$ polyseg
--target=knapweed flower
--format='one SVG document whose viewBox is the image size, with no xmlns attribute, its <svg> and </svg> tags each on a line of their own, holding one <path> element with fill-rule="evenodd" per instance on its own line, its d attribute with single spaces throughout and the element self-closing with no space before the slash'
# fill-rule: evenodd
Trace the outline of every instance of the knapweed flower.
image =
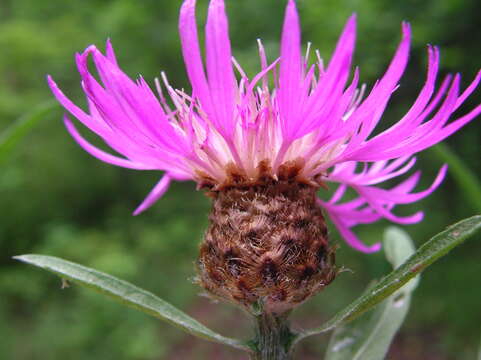
<svg viewBox="0 0 481 360">
<path fill-rule="evenodd" d="M 379 133 L 376 128 L 391 97 L 395 92 L 408 61 L 411 33 L 409 24 L 402 23 L 402 39 L 384 75 L 369 89 L 359 85 L 359 69 L 351 71 L 356 32 L 356 16 L 348 20 L 327 67 L 319 56 L 302 55 L 299 19 L 294 0 L 288 1 L 282 33 L 280 57 L 272 63 L 268 62 L 263 47 L 259 41 L 260 72 L 250 79 L 232 56 L 223 0 L 210 0 L 205 33 L 205 63 L 202 57 L 198 39 L 194 0 L 185 0 L 181 6 L 179 28 L 184 60 L 192 88 L 192 93 L 174 89 L 163 74 L 164 91 L 171 97 L 167 102 L 157 81 L 157 95 L 142 77 L 133 81 L 119 69 L 111 43 L 107 42 L 106 55 L 92 45 L 76 58 L 88 104 L 88 113 L 77 107 L 59 89 L 52 79 L 47 79 L 57 100 L 85 126 L 103 139 L 118 155 L 109 154 L 87 142 L 65 115 L 66 127 L 76 141 L 90 154 L 109 164 L 140 170 L 161 170 L 162 178 L 134 213 L 139 214 L 161 197 L 172 180 L 193 180 L 213 198 L 213 206 L 199 261 L 200 283 L 213 294 L 249 306 L 261 300 L 266 308 L 279 313 L 299 303 L 329 283 L 335 276 L 333 248 L 329 245 L 323 211 L 328 215 L 348 244 L 361 252 L 372 252 L 380 249 L 380 243 L 368 246 L 361 242 L 351 230 L 355 225 L 371 223 L 383 218 L 402 224 L 418 223 L 423 217 L 421 212 L 404 218 L 392 212 L 396 205 L 415 202 L 431 194 L 442 182 L 447 169 L 443 166 L 431 186 L 422 192 L 412 192 L 421 176 L 419 171 L 390 189 L 379 187 L 381 183 L 407 173 L 415 164 L 415 154 L 441 141 L 458 130 L 481 112 L 481 105 L 459 118 L 449 121 L 450 117 L 474 90 L 480 81 L 481 72 L 464 91 L 460 91 L 460 75 L 448 75 L 436 91 L 435 86 L 439 65 L 439 49 L 428 46 L 428 67 L 425 83 L 413 105 L 397 123 Z M 339 184 L 331 199 L 317 198 L 318 190 Z M 87 68 L 89 55 L 94 60 L 101 82 L 97 81 Z M 343 201 L 347 188 L 353 189 L 357 196 Z"/>
</svg>

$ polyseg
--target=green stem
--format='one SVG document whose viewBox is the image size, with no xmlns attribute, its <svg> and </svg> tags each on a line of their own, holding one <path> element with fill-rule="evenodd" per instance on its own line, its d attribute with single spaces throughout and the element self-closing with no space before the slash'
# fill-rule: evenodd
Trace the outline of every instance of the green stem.
<svg viewBox="0 0 481 360">
<path fill-rule="evenodd" d="M 292 353 L 290 347 L 293 334 L 289 328 L 289 324 L 287 320 L 288 314 L 278 315 L 270 313 L 262 313 L 256 317 L 256 341 L 255 339 L 256 350 L 252 357 L 253 360 L 292 360 Z"/>
</svg>

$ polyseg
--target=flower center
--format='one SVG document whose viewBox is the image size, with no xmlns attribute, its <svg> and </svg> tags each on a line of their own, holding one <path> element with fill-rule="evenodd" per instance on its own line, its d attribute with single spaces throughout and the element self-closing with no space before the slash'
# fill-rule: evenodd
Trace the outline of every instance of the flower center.
<svg viewBox="0 0 481 360">
<path fill-rule="evenodd" d="M 212 295 L 238 304 L 252 311 L 252 306 L 261 305 L 267 312 L 282 313 L 297 305 L 319 291 L 333 280 L 337 271 L 334 265 L 334 249 L 328 245 L 327 228 L 320 208 L 316 203 L 316 191 L 318 187 L 286 179 L 277 181 L 267 180 L 260 184 L 248 186 L 231 186 L 219 191 L 213 191 L 209 193 L 213 198 L 213 206 L 209 217 L 210 223 L 200 250 L 198 265 L 200 284 Z"/>
</svg>

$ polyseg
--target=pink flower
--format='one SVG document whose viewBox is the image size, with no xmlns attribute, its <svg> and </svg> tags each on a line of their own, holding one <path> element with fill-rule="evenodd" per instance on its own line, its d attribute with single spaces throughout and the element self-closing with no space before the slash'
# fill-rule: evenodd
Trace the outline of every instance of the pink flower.
<svg viewBox="0 0 481 360">
<path fill-rule="evenodd" d="M 282 36 L 280 58 L 269 65 L 262 45 L 259 41 L 261 71 L 250 79 L 237 63 L 233 61 L 223 0 L 210 0 L 205 37 L 206 57 L 204 64 L 199 46 L 195 16 L 195 0 L 185 0 L 181 8 L 179 27 L 185 64 L 192 87 L 192 94 L 174 89 L 163 74 L 163 83 L 173 105 L 169 105 L 162 94 L 160 83 L 156 82 L 157 95 L 141 77 L 135 81 L 126 76 L 118 66 L 112 46 L 108 41 L 105 56 L 93 45 L 75 57 L 90 110 L 85 112 L 70 101 L 49 76 L 48 81 L 57 100 L 85 126 L 102 138 L 120 156 L 108 154 L 89 143 L 81 136 L 69 118 L 65 116 L 66 127 L 76 141 L 90 154 L 107 163 L 132 169 L 164 171 L 163 177 L 133 214 L 139 214 L 158 200 L 167 189 L 171 180 L 195 180 L 199 185 L 220 189 L 232 182 L 236 174 L 241 176 L 243 182 L 254 183 L 262 176 L 278 177 L 286 164 L 297 164 L 299 171 L 296 180 L 312 184 L 335 183 L 339 185 L 331 200 L 318 200 L 349 245 L 363 252 L 372 252 L 380 249 L 380 244 L 365 246 L 350 229 L 355 225 L 375 222 L 382 217 L 403 225 L 418 222 L 422 219 L 422 211 L 406 218 L 393 214 L 395 205 L 415 202 L 432 193 L 444 179 L 447 168 L 443 165 L 432 185 L 422 192 L 412 192 L 421 176 L 419 171 L 391 189 L 379 188 L 378 184 L 406 173 L 414 166 L 416 153 L 441 141 L 475 118 L 481 111 L 481 104 L 465 115 L 450 121 L 451 116 L 474 90 L 481 79 L 481 71 L 464 91 L 460 91 L 460 75 L 448 75 L 436 91 L 435 86 L 439 64 L 439 49 L 428 45 L 429 61 L 425 83 L 413 105 L 397 123 L 382 132 L 374 131 L 407 65 L 411 33 L 409 24 L 403 23 L 401 41 L 387 70 L 368 92 L 364 86 L 359 87 L 359 69 L 350 75 L 356 32 L 356 19 L 354 15 L 347 21 L 327 68 L 319 57 L 311 65 L 309 53 L 302 57 L 299 19 L 294 0 L 288 1 Z M 89 55 L 93 59 L 102 83 L 92 77 L 87 65 Z M 358 194 L 355 199 L 343 202 L 343 195 L 349 186 Z"/>
</svg>

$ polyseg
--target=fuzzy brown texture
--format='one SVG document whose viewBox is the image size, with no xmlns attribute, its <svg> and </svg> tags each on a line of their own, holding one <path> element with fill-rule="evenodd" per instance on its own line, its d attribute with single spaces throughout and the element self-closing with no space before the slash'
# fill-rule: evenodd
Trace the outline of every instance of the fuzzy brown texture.
<svg viewBox="0 0 481 360">
<path fill-rule="evenodd" d="M 211 295 L 241 305 L 251 312 L 254 305 L 261 305 L 265 312 L 282 313 L 289 310 L 321 290 L 333 280 L 336 274 L 334 248 L 329 246 L 326 225 L 320 208 L 316 201 L 316 191 L 319 187 L 297 181 L 293 175 L 286 172 L 286 176 L 277 180 L 267 179 L 256 184 L 235 184 L 218 191 L 211 191 L 210 195 L 213 199 L 212 210 L 209 217 L 210 223 L 200 250 L 198 265 L 200 283 Z"/>
</svg>

